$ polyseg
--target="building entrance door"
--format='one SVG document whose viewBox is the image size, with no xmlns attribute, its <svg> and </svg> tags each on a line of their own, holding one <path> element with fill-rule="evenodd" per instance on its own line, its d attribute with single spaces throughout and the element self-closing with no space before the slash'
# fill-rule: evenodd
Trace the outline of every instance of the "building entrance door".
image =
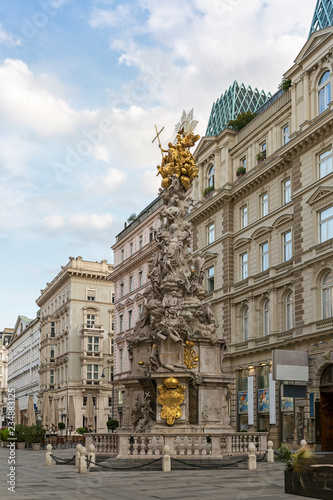
<svg viewBox="0 0 333 500">
<path fill-rule="evenodd" d="M 332 364 L 325 368 L 321 378 L 320 389 L 321 429 L 321 451 L 333 451 L 333 364 Z"/>
</svg>

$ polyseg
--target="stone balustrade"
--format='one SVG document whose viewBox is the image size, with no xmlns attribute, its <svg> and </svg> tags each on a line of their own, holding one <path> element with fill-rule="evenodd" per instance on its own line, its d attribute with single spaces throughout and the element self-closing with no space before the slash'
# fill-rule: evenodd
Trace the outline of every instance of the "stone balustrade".
<svg viewBox="0 0 333 500">
<path fill-rule="evenodd" d="M 227 455 L 240 454 L 247 454 L 250 442 L 255 445 L 257 453 L 264 453 L 267 449 L 267 437 L 268 433 L 240 433 L 214 433 L 210 434 L 196 433 L 180 433 L 174 434 L 168 433 L 126 433 L 104 434 L 89 434 L 85 436 L 85 446 L 88 447 L 91 443 L 95 446 L 96 454 L 117 454 L 119 458 L 149 458 L 163 456 L 163 447 L 168 446 L 170 450 L 170 455 L 175 457 L 212 458 L 220 458 Z"/>
</svg>

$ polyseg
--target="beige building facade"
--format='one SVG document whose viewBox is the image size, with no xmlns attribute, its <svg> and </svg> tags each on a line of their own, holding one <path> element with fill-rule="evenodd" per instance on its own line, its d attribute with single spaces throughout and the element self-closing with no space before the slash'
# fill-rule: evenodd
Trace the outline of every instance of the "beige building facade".
<svg viewBox="0 0 333 500">
<path fill-rule="evenodd" d="M 88 394 L 92 393 L 95 415 L 95 431 L 106 432 L 106 422 L 113 414 L 114 406 L 110 381 L 113 375 L 113 316 L 114 304 L 113 285 L 107 278 L 114 268 L 105 260 L 98 262 L 85 261 L 80 257 L 70 258 L 69 262 L 53 280 L 45 286 L 36 302 L 40 308 L 40 330 L 41 334 L 40 347 L 40 399 L 46 394 L 51 398 L 58 400 L 59 414 L 59 421 L 66 422 L 69 398 L 73 397 L 75 412 L 75 428 L 82 427 L 84 423 L 85 408 Z"/>
<path fill-rule="evenodd" d="M 203 137 L 195 153 L 200 169 L 199 177 L 194 184 L 195 206 L 188 218 L 195 226 L 193 252 L 205 251 L 207 256 L 206 279 L 209 298 L 220 326 L 220 334 L 228 338 L 228 350 L 225 356 L 225 373 L 234 379 L 229 389 L 229 406 L 232 425 L 239 430 L 269 430 L 272 441 L 291 441 L 303 438 L 325 450 L 333 450 L 333 181 L 332 157 L 333 137 L 333 112 L 331 94 L 333 82 L 333 27 L 313 33 L 284 77 L 292 82 L 290 88 L 277 93 L 258 111 L 258 115 L 240 131 L 225 129 L 217 137 Z M 307 352 L 309 357 L 309 381 L 306 387 L 306 397 L 293 400 L 282 396 L 280 381 L 273 381 L 271 372 L 272 352 L 275 348 Z M 246 174 L 236 177 L 239 166 L 246 167 Z"/>
<path fill-rule="evenodd" d="M 7 421 L 7 405 L 8 383 L 7 381 L 8 377 L 8 351 L 7 349 L 12 337 L 13 332 L 13 328 L 6 328 L 0 332 L 0 427 L 6 425 Z"/>
</svg>

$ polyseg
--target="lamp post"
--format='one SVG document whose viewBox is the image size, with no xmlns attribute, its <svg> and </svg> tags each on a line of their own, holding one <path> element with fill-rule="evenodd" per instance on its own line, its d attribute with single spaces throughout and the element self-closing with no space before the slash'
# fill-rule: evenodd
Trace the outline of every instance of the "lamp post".
<svg viewBox="0 0 333 500">
<path fill-rule="evenodd" d="M 66 440 L 67 442 L 68 430 L 68 387 L 69 389 L 68 382 L 65 380 L 61 380 L 58 385 L 58 389 L 61 389 L 61 384 L 66 384 L 67 389 L 66 400 Z"/>
<path fill-rule="evenodd" d="M 113 420 L 114 418 L 114 384 L 113 375 L 113 371 L 111 371 L 111 373 L 109 383 L 113 384 L 112 385 L 112 397 L 111 414 Z M 110 366 L 106 367 L 102 370 L 101 378 L 105 378 L 104 370 L 108 370 L 110 373 L 111 367 L 108 367 Z"/>
</svg>

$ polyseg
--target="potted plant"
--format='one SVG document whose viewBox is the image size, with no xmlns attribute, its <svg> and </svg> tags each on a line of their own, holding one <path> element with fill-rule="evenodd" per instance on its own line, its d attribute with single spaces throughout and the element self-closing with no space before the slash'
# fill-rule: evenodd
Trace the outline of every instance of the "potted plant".
<svg viewBox="0 0 333 500">
<path fill-rule="evenodd" d="M 31 444 L 33 451 L 37 451 L 40 450 L 41 444 L 45 437 L 46 432 L 45 428 L 44 430 L 41 426 L 35 425 L 31 425 L 33 426 L 27 426 L 26 429 L 26 433 L 27 441 Z"/>
<path fill-rule="evenodd" d="M 278 451 L 276 460 L 285 464 L 285 493 L 288 493 L 296 495 L 303 495 L 305 489 L 304 480 L 309 463 L 307 459 L 311 458 L 312 454 L 308 446 L 304 446 L 294 454 L 283 442 Z"/>
<path fill-rule="evenodd" d="M 9 429 L 5 426 L 0 429 L 0 434 L 1 446 L 5 447 L 5 443 L 9 437 Z"/>
<path fill-rule="evenodd" d="M 76 432 L 79 434 L 84 435 L 84 434 L 89 432 L 89 430 L 85 427 L 80 427 L 76 429 Z"/>
<path fill-rule="evenodd" d="M 66 424 L 63 422 L 59 422 L 58 424 L 58 428 L 61 432 L 62 431 L 66 428 Z"/>
<path fill-rule="evenodd" d="M 284 77 L 278 87 L 279 89 L 284 91 L 285 92 L 290 88 L 291 84 L 291 80 L 285 77 Z"/>
<path fill-rule="evenodd" d="M 238 178 L 239 178 L 246 174 L 246 169 L 243 165 L 239 166 L 236 172 L 237 179 Z"/>
<path fill-rule="evenodd" d="M 265 150 L 261 152 L 256 155 L 257 163 L 259 163 L 263 162 L 266 158 L 266 152 Z"/>
<path fill-rule="evenodd" d="M 17 445 L 17 449 L 25 449 L 27 439 L 26 432 L 26 426 L 22 424 L 19 424 L 15 426 L 15 436 Z"/>
<path fill-rule="evenodd" d="M 119 424 L 118 420 L 114 419 L 109 419 L 106 423 L 108 430 L 111 430 L 112 432 L 113 433 L 119 425 Z"/>
<path fill-rule="evenodd" d="M 205 198 L 209 197 L 212 192 L 213 190 L 214 192 L 214 186 L 208 186 L 210 187 L 206 187 L 203 191 L 203 197 Z"/>
</svg>

